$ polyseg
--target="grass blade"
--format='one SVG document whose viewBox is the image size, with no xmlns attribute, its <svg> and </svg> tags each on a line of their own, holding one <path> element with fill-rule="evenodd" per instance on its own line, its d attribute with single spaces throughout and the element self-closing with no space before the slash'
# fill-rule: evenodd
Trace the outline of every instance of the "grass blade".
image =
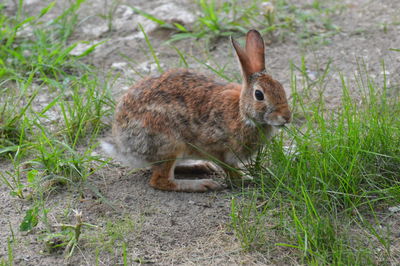
<svg viewBox="0 0 400 266">
<path fill-rule="evenodd" d="M 160 62 L 148 37 L 141 24 L 139 24 L 139 27 L 145 38 L 145 40 L 150 51 L 157 66 L 158 71 L 161 73 L 163 73 L 164 72 L 160 64 Z"/>
</svg>

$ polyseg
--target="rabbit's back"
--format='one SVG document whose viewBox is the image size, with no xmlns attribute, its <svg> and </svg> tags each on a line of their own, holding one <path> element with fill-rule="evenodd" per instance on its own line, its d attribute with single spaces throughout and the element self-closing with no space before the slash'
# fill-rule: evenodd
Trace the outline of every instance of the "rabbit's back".
<svg viewBox="0 0 400 266">
<path fill-rule="evenodd" d="M 186 147 L 189 143 L 192 147 L 196 147 L 212 154 L 218 153 L 219 150 L 226 150 L 226 145 L 230 143 L 231 131 L 239 122 L 234 120 L 239 116 L 239 105 L 240 85 L 220 83 L 206 76 L 186 70 L 173 70 L 162 75 L 163 76 L 145 79 L 133 87 L 125 94 L 117 107 L 113 132 L 119 141 L 119 145 L 129 153 L 134 152 L 150 161 L 157 159 L 163 154 L 189 152 L 196 153 L 195 149 Z"/>
</svg>

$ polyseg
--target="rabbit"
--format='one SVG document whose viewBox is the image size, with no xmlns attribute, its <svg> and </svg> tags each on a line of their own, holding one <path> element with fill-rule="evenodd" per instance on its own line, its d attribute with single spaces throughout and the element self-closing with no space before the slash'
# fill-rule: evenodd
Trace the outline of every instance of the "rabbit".
<svg viewBox="0 0 400 266">
<path fill-rule="evenodd" d="M 245 48 L 241 47 L 232 37 L 230 39 L 241 68 L 242 84 L 218 82 L 209 77 L 187 69 L 174 69 L 166 72 L 160 76 L 147 78 L 130 88 L 117 105 L 112 130 L 112 139 L 102 143 L 103 149 L 129 166 L 136 167 L 151 166 L 150 186 L 156 189 L 169 191 L 202 192 L 221 189 L 223 185 L 211 179 L 203 179 L 183 180 L 174 178 L 174 170 L 178 171 L 181 166 L 176 166 L 177 161 L 183 159 L 205 159 L 201 164 L 189 166 L 194 169 L 215 170 L 212 163 L 207 159 L 214 158 L 221 162 L 222 167 L 230 178 L 237 178 L 241 174 L 233 170 L 242 161 L 251 157 L 265 139 L 261 135 L 272 136 L 276 128 L 283 126 L 291 121 L 291 113 L 283 86 L 265 72 L 264 42 L 259 32 L 254 29 L 247 32 Z"/>
</svg>

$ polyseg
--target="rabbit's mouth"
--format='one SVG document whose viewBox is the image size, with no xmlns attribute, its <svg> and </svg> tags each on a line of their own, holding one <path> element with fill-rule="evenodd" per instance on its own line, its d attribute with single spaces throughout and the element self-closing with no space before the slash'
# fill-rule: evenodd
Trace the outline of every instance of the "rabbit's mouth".
<svg viewBox="0 0 400 266">
<path fill-rule="evenodd" d="M 289 123 L 290 123 L 291 119 L 291 115 L 290 112 L 283 114 L 279 112 L 271 112 L 273 113 L 266 114 L 264 117 L 264 121 L 268 124 L 275 127 L 280 127 L 284 126 Z"/>
<path fill-rule="evenodd" d="M 279 128 L 284 127 L 289 123 L 289 121 L 285 119 L 278 116 L 277 118 L 272 120 L 273 119 L 265 119 L 265 124 Z"/>
<path fill-rule="evenodd" d="M 282 120 L 275 121 L 267 120 L 266 123 L 267 124 L 278 128 L 283 127 L 285 127 L 288 122 L 286 121 L 280 121 Z"/>
</svg>

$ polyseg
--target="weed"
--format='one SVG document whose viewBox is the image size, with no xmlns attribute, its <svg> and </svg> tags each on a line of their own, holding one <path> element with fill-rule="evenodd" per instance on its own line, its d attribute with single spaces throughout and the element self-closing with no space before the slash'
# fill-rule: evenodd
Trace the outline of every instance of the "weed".
<svg viewBox="0 0 400 266">
<path fill-rule="evenodd" d="M 104 1 L 104 12 L 103 14 L 99 14 L 98 16 L 107 21 L 107 31 L 110 32 L 113 30 L 113 22 L 114 16 L 118 8 L 121 3 L 121 1 L 119 0 L 118 1 L 112 0 L 112 2 L 113 3 L 109 4 L 109 1 Z"/>
<path fill-rule="evenodd" d="M 65 10 L 62 14 L 52 21 L 51 22 L 52 27 L 52 31 L 56 33 L 56 36 L 61 39 L 60 40 L 63 45 L 65 45 L 67 41 L 74 31 L 75 28 L 78 22 L 78 16 L 77 12 L 80 8 L 81 4 L 85 2 L 85 0 L 74 0 L 76 1 L 71 1 L 70 7 Z"/>
<path fill-rule="evenodd" d="M 54 4 L 54 2 L 41 11 L 40 15 L 27 18 L 29 19 L 17 18 L 14 20 L 7 17 L 0 18 L 0 27 L 6 29 L 0 37 L 0 42 L 4 43 L 0 48 L 0 57 L 5 60 L 2 63 L 2 69 L 0 76 L 1 80 L 20 81 L 25 80 L 24 76 L 28 76 L 32 83 L 32 75 L 35 79 L 41 79 L 42 77 L 59 78 L 63 76 L 66 70 L 73 71 L 75 62 L 68 54 L 73 49 L 74 45 L 66 47 L 64 44 L 53 40 L 57 37 L 57 33 L 38 27 L 38 20 L 50 11 Z M 26 28 L 32 30 L 32 36 L 21 30 Z M 66 23 L 63 27 L 67 27 Z"/>
<path fill-rule="evenodd" d="M 92 74 L 85 74 L 79 78 L 71 77 L 70 81 L 70 85 L 65 93 L 66 94 L 64 100 L 58 101 L 64 121 L 65 125 L 64 129 L 59 132 L 60 135 L 67 135 L 72 148 L 73 148 L 77 145 L 79 141 L 89 135 L 93 137 L 97 136 L 98 132 L 105 127 L 102 119 L 110 114 L 114 104 L 107 86 L 107 83 L 100 85 L 98 81 Z"/>
<path fill-rule="evenodd" d="M 56 225 L 62 229 L 59 233 L 54 233 L 46 234 L 43 240 L 46 246 L 49 253 L 52 253 L 60 249 L 63 249 L 65 258 L 71 257 L 74 251 L 77 246 L 84 227 L 95 227 L 97 226 L 87 223 L 83 222 L 82 217 L 82 213 L 78 211 L 74 210 L 76 222 L 75 224 L 58 224 Z"/>
<path fill-rule="evenodd" d="M 276 1 L 276 7 L 268 12 L 264 12 L 265 19 L 260 22 L 266 22 L 265 32 L 270 32 L 270 34 L 278 34 L 280 39 L 284 39 L 288 35 L 293 34 L 297 35 L 299 41 L 307 45 L 315 43 L 323 43 L 328 42 L 329 38 L 341 30 L 333 23 L 331 17 L 339 10 L 343 7 L 339 5 L 333 5 L 334 2 L 326 1 L 323 5 L 321 1 L 315 1 L 310 5 L 306 4 L 300 6 L 296 6 L 285 0 Z"/>
<path fill-rule="evenodd" d="M 128 265 L 127 250 L 127 246 L 125 242 L 122 244 L 123 254 L 123 265 L 125 265 L 123 266 Z"/>
<path fill-rule="evenodd" d="M 118 250 L 122 249 L 122 259 L 126 261 L 126 250 L 129 246 L 129 241 L 131 241 L 129 238 L 133 236 L 137 238 L 140 236 L 142 229 L 142 225 L 144 221 L 143 216 L 137 218 L 133 218 L 126 215 L 122 218 L 117 220 L 108 221 L 100 232 L 94 232 L 94 234 L 88 235 L 86 237 L 88 247 L 89 246 L 94 247 L 100 252 L 106 252 L 110 254 L 115 254 L 117 249 Z M 117 259 L 120 260 L 121 256 Z"/>
<path fill-rule="evenodd" d="M 22 176 L 18 161 L 18 151 L 16 155 L 12 160 L 13 166 L 15 170 L 13 174 L 12 172 L 6 170 L 4 173 L 0 172 L 1 179 L 4 184 L 10 189 L 10 194 L 14 196 L 16 196 L 23 200 L 24 197 L 23 190 L 25 186 L 22 181 Z"/>
<path fill-rule="evenodd" d="M 234 231 L 238 234 L 241 241 L 242 248 L 245 250 L 250 250 L 258 248 L 266 242 L 265 234 L 267 229 L 265 225 L 265 216 L 257 214 L 257 201 L 254 197 L 250 197 L 244 202 L 238 202 L 238 200 L 232 197 L 231 206 L 231 223 Z"/>
<path fill-rule="evenodd" d="M 7 240 L 7 245 L 8 257 L 7 261 L 2 258 L 1 257 L 0 264 L 2 266 L 10 266 L 14 265 L 14 248 L 13 250 L 12 240 L 8 239 Z"/>
<path fill-rule="evenodd" d="M 0 103 L 1 112 L 0 115 L 0 156 L 7 156 L 18 151 L 22 153 L 23 151 L 23 147 L 26 143 L 30 121 L 26 117 L 26 113 L 35 98 L 37 94 L 35 93 L 28 97 L 26 92 L 18 93 L 13 94 L 14 90 L 5 88 L 2 92 L 3 97 Z M 31 84 L 27 81 L 27 85 Z"/>
<path fill-rule="evenodd" d="M 29 231 L 33 229 L 38 224 L 39 220 L 39 210 L 38 206 L 34 206 L 34 207 L 27 210 L 23 219 L 23 220 L 20 225 L 20 231 Z"/>
</svg>

